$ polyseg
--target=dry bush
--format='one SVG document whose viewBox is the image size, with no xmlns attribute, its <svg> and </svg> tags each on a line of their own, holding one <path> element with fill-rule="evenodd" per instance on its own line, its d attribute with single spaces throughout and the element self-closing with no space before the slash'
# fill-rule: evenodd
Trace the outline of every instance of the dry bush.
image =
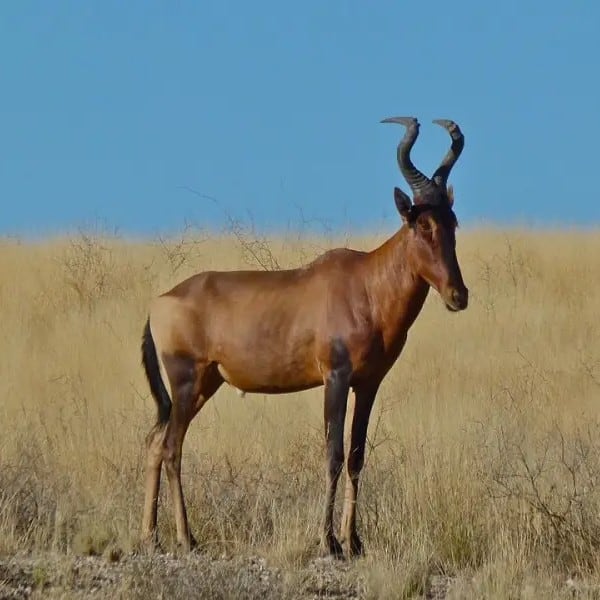
<svg viewBox="0 0 600 600">
<path fill-rule="evenodd" d="M 600 241 L 595 233 L 488 230 L 459 231 L 458 252 L 472 300 L 467 312 L 451 316 L 433 292 L 411 332 L 405 351 L 383 384 L 369 428 L 369 445 L 359 504 L 359 520 L 368 554 L 354 569 L 365 581 L 367 597 L 410 597 L 428 590 L 439 575 L 456 577 L 456 597 L 527 597 L 527 589 L 558 590 L 569 575 L 597 581 L 600 538 L 600 438 L 597 403 L 600 386 L 600 323 L 596 317 L 600 298 Z M 149 300 L 184 277 L 203 269 L 286 268 L 311 260 L 326 244 L 314 237 L 263 238 L 238 223 L 227 235 L 215 236 L 188 227 L 180 236 L 146 243 L 88 234 L 36 244 L 4 239 L 0 245 L 0 305 L 3 317 L 0 420 L 0 555 L 20 551 L 101 554 L 136 548 L 143 491 L 143 440 L 154 419 L 154 407 L 140 367 L 139 342 Z M 224 386 L 193 422 L 184 447 L 183 478 L 192 527 L 204 550 L 213 556 L 259 553 L 284 569 L 299 569 L 316 555 L 323 489 L 322 395 L 320 390 L 279 397 L 251 396 L 241 399 Z M 167 549 L 174 543 L 174 527 L 166 484 L 161 492 L 160 534 Z M 384 238 L 352 240 L 352 247 L 372 248 Z"/>
</svg>

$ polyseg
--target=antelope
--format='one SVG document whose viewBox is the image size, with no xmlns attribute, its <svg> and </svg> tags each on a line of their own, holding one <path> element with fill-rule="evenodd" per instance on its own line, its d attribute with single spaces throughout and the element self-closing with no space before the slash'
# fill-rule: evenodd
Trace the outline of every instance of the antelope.
<svg viewBox="0 0 600 600">
<path fill-rule="evenodd" d="M 430 287 L 434 287 L 450 312 L 466 310 L 469 298 L 456 255 L 454 192 L 446 181 L 464 146 L 464 137 L 458 125 L 448 119 L 433 121 L 450 132 L 451 147 L 430 179 L 418 170 L 409 157 L 421 124 L 413 117 L 390 117 L 380 122 L 403 124 L 405 132 L 397 147 L 397 163 L 412 192 L 413 200 L 396 186 L 393 197 L 402 222 L 398 231 L 370 253 L 341 247 L 327 252 L 302 268 L 275 271 L 209 271 L 195 274 L 152 301 L 142 337 L 142 363 L 158 412 L 157 422 L 146 438 L 147 460 L 141 539 L 153 546 L 159 542 L 156 531 L 161 465 L 165 465 L 176 525 L 177 544 L 186 552 L 197 544 L 188 525 L 181 478 L 182 443 L 191 421 L 225 381 L 243 393 L 282 394 L 324 386 L 325 490 L 320 544 L 325 554 L 342 559 L 363 554 L 363 545 L 357 531 L 356 508 L 360 474 L 363 466 L 369 418 L 379 386 L 405 346 L 408 331 L 422 309 Z M 339 541 L 334 534 L 333 515 L 337 485 L 344 463 L 344 427 L 350 387 L 355 398 L 346 465 L 346 485 Z"/>
</svg>

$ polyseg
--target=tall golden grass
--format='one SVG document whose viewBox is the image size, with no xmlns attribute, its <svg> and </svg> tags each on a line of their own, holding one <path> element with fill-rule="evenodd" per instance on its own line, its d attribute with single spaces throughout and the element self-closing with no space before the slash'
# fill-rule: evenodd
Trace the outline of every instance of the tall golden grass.
<svg viewBox="0 0 600 600">
<path fill-rule="evenodd" d="M 468 597 L 521 597 L 529 589 L 560 590 L 568 576 L 599 580 L 600 532 L 600 237 L 597 232 L 477 229 L 458 232 L 458 255 L 472 299 L 467 312 L 451 315 L 433 291 L 411 331 L 405 350 L 383 384 L 370 422 L 368 450 L 359 501 L 359 522 L 368 555 L 358 564 L 374 597 L 392 594 L 407 597 L 424 589 L 434 572 L 457 577 L 455 588 Z M 321 239 L 250 239 L 240 234 L 213 237 L 188 231 L 179 239 L 130 242 L 87 234 L 35 243 L 0 241 L 0 312 L 1 316 L 0 403 L 0 555 L 22 550 L 99 554 L 117 546 L 126 551 L 136 548 L 143 493 L 143 439 L 155 420 L 155 408 L 140 367 L 140 339 L 149 300 L 189 274 L 206 269 L 289 267 L 306 262 L 337 241 Z M 252 395 L 241 398 L 224 386 L 193 422 L 184 446 L 183 476 L 191 527 L 206 552 L 257 553 L 292 569 L 316 554 L 324 486 L 321 390 L 275 397 Z M 159 533 L 167 549 L 174 543 L 174 526 L 166 484 L 162 486 Z M 374 248 L 384 237 L 349 239 L 352 248 Z"/>
</svg>

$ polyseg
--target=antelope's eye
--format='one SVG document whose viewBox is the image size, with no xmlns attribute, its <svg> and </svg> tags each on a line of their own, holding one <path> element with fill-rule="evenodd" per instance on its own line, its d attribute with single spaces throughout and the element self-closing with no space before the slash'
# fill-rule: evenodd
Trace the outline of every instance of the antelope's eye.
<svg viewBox="0 0 600 600">
<path fill-rule="evenodd" d="M 423 232 L 429 235 L 432 231 L 432 227 L 431 223 L 429 219 L 423 219 L 418 222 L 419 229 Z"/>
</svg>

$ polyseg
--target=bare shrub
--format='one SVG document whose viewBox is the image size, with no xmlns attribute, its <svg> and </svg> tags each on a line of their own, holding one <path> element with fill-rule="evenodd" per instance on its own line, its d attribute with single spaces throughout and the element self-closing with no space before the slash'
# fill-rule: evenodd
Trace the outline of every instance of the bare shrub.
<svg viewBox="0 0 600 600">
<path fill-rule="evenodd" d="M 167 238 L 164 236 L 158 236 L 158 245 L 164 258 L 168 264 L 170 275 L 175 276 L 183 267 L 192 263 L 197 263 L 202 257 L 201 246 L 207 242 L 209 238 L 207 234 L 197 230 L 191 223 L 186 222 L 182 230 L 173 238 Z"/>
<path fill-rule="evenodd" d="M 96 303 L 106 297 L 112 287 L 111 272 L 115 266 L 113 252 L 109 246 L 104 244 L 97 238 L 86 233 L 81 233 L 79 237 L 71 240 L 61 260 L 65 284 L 74 292 L 81 307 L 91 311 Z"/>
<path fill-rule="evenodd" d="M 264 270 L 269 271 L 280 270 L 281 266 L 271 247 L 271 243 L 266 236 L 257 233 L 253 223 L 246 227 L 243 222 L 228 215 L 229 224 L 227 229 L 233 235 L 242 251 L 243 260 L 248 266 L 255 267 L 259 267 Z"/>
<path fill-rule="evenodd" d="M 526 427 L 514 421 L 514 417 L 494 426 L 488 434 L 489 440 L 486 445 L 485 473 L 490 497 L 501 511 L 520 514 L 521 527 L 525 527 L 532 543 L 550 554 L 554 560 L 571 567 L 575 564 L 593 564 L 600 545 L 600 430 L 597 422 L 577 426 L 569 433 L 556 423 L 540 428 L 528 420 Z"/>
</svg>

